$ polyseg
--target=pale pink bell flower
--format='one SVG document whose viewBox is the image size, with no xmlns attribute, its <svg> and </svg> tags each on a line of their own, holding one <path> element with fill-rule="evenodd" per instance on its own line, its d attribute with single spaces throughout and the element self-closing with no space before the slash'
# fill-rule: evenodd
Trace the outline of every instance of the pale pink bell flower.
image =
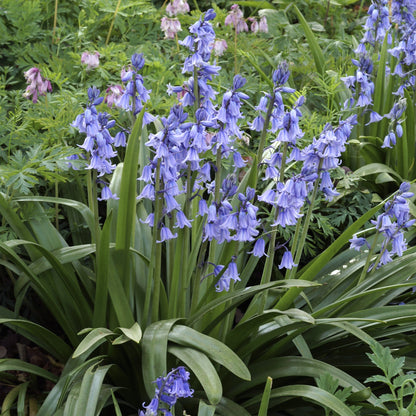
<svg viewBox="0 0 416 416">
<path fill-rule="evenodd" d="M 81 63 L 85 65 L 87 65 L 87 71 L 97 67 L 99 66 L 99 62 L 100 54 L 96 51 L 93 53 L 87 52 L 83 52 L 81 56 Z"/>
<path fill-rule="evenodd" d="M 50 81 L 45 79 L 41 76 L 40 69 L 34 67 L 23 73 L 27 81 L 28 85 L 23 95 L 24 97 L 29 99 L 30 96 L 33 96 L 32 100 L 35 104 L 38 100 L 38 96 L 46 95 L 46 92 L 52 92 L 52 87 Z"/>
<path fill-rule="evenodd" d="M 165 16 L 161 18 L 161 29 L 165 34 L 165 39 L 174 39 L 176 34 L 180 31 L 182 30 L 181 25 L 179 20 L 175 18 L 169 18 Z"/>
</svg>

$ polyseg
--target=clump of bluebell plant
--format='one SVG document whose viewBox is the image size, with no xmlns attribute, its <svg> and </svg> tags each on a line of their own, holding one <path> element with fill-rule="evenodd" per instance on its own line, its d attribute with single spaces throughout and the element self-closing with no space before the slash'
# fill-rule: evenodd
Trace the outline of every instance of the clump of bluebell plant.
<svg viewBox="0 0 416 416">
<path fill-rule="evenodd" d="M 183 366 L 173 369 L 164 377 L 159 377 L 155 382 L 156 386 L 155 391 L 155 395 L 147 406 L 143 405 L 146 410 L 142 410 L 139 412 L 139 416 L 157 416 L 160 412 L 167 416 L 172 416 L 172 408 L 179 398 L 183 398 L 192 397 L 193 391 L 190 387 L 189 382 L 190 374 Z"/>
<path fill-rule="evenodd" d="M 364 35 L 355 51 L 359 59 L 352 59 L 353 64 L 357 67 L 354 75 L 341 78 L 347 87 L 352 91 L 353 97 L 346 103 L 348 107 L 359 107 L 363 114 L 369 112 L 368 124 L 379 122 L 385 118 L 390 119 L 388 130 L 383 143 L 383 148 L 390 148 L 396 144 L 397 139 L 402 137 L 401 117 L 407 105 L 404 96 L 404 91 L 408 88 L 414 88 L 416 84 L 416 76 L 411 68 L 416 62 L 416 19 L 414 15 L 416 8 L 414 2 L 407 0 L 394 0 L 390 2 L 386 0 L 373 0 L 368 12 L 368 16 L 364 27 L 365 31 Z M 381 46 L 385 39 L 391 47 L 386 51 L 396 59 L 392 60 L 393 67 L 389 68 L 389 63 L 386 64 L 386 73 L 393 77 L 398 77 L 398 88 L 393 94 L 398 96 L 390 112 L 386 114 L 379 114 L 373 110 L 374 80 L 372 55 L 379 56 Z"/>
<path fill-rule="evenodd" d="M 404 181 L 400 186 L 398 191 L 393 198 L 386 202 L 383 213 L 378 216 L 377 219 L 372 221 L 376 229 L 376 236 L 373 243 L 373 247 L 369 254 L 369 258 L 374 252 L 378 237 L 380 234 L 383 238 L 378 256 L 371 268 L 375 265 L 378 268 L 392 261 L 394 255 L 401 257 L 407 248 L 407 243 L 404 237 L 404 232 L 415 223 L 415 219 L 410 219 L 409 205 L 407 200 L 415 195 L 410 190 L 410 184 Z M 359 237 L 355 234 L 350 241 L 352 249 L 359 251 L 364 247 L 371 248 L 369 242 L 363 237 Z"/>
<path fill-rule="evenodd" d="M 52 87 L 50 81 L 42 77 L 40 68 L 34 67 L 23 73 L 27 81 L 28 85 L 23 95 L 26 99 L 32 97 L 33 104 L 38 102 L 38 96 L 45 96 L 47 92 L 52 92 Z"/>
</svg>

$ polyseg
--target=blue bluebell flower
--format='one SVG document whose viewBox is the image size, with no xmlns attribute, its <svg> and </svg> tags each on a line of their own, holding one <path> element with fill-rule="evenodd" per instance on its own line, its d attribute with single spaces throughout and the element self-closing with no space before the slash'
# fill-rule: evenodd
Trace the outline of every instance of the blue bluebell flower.
<svg viewBox="0 0 416 416">
<path fill-rule="evenodd" d="M 132 65 L 127 68 L 123 68 L 121 72 L 121 79 L 123 83 L 126 83 L 125 87 L 120 96 L 116 102 L 116 106 L 127 111 L 132 111 L 135 116 L 143 109 L 144 104 L 149 100 L 151 91 L 145 88 L 143 77 L 139 72 L 143 67 L 145 62 L 142 54 L 133 54 L 131 60 Z M 146 111 L 143 119 L 143 124 L 148 124 L 156 118 Z"/>
<path fill-rule="evenodd" d="M 105 97 L 100 97 L 100 91 L 95 87 L 88 88 L 88 96 L 89 100 L 84 112 L 76 117 L 76 119 L 71 125 L 77 129 L 81 133 L 85 134 L 86 137 L 82 145 L 78 146 L 82 148 L 89 154 L 88 159 L 89 163 L 86 169 L 93 169 L 97 171 L 99 178 L 106 174 L 111 174 L 115 168 L 115 165 L 111 163 L 111 159 L 118 153 L 114 150 L 115 140 L 111 135 L 109 130 L 114 127 L 115 123 L 106 112 L 98 112 L 96 106 L 102 103 Z M 117 197 L 111 193 L 108 187 L 104 187 L 101 195 L 100 200 L 104 200 Z"/>
<path fill-rule="evenodd" d="M 297 266 L 298 265 L 294 263 L 291 251 L 287 250 L 285 250 L 284 254 L 283 254 L 281 262 L 278 267 L 279 267 L 279 269 L 285 268 L 288 269 L 292 269 L 292 268 Z"/>
<path fill-rule="evenodd" d="M 262 238 L 258 238 L 255 243 L 253 247 L 253 250 L 248 252 L 248 254 L 252 254 L 257 257 L 261 257 L 264 256 L 268 257 L 268 256 L 265 252 L 265 240 Z"/>
<path fill-rule="evenodd" d="M 231 281 L 240 281 L 239 272 L 238 274 L 237 266 L 235 262 L 235 257 L 232 257 L 232 259 L 223 273 L 215 286 L 217 292 L 229 291 L 230 287 Z M 214 266 L 214 276 L 218 276 L 222 271 L 225 266 L 221 265 Z"/>
<path fill-rule="evenodd" d="M 407 247 L 407 243 L 404 237 L 404 231 L 413 225 L 416 220 L 411 219 L 409 210 L 408 199 L 415 195 L 410 191 L 410 184 L 404 181 L 400 186 L 398 191 L 393 198 L 386 202 L 383 213 L 378 216 L 376 220 L 371 221 L 375 226 L 377 232 L 381 234 L 384 238 L 381 244 L 379 260 L 377 268 L 392 261 L 394 255 L 402 256 Z M 363 238 L 358 238 L 354 235 L 351 241 L 351 247 L 359 251 L 364 245 L 370 247 L 367 241 Z M 375 266 L 373 264 L 371 268 Z"/>
<path fill-rule="evenodd" d="M 194 391 L 190 387 L 189 382 L 190 374 L 183 366 L 173 369 L 164 377 L 159 377 L 155 382 L 156 386 L 155 391 L 155 395 L 147 406 L 143 404 L 143 407 L 147 410 L 139 412 L 139 416 L 157 416 L 160 412 L 167 416 L 172 416 L 171 412 L 172 408 L 176 403 L 179 398 L 183 398 L 192 397 Z"/>
</svg>

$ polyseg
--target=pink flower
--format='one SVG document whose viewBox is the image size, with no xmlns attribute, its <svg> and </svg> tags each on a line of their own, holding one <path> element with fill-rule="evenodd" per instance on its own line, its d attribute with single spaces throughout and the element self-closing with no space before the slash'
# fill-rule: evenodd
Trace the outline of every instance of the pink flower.
<svg viewBox="0 0 416 416">
<path fill-rule="evenodd" d="M 83 52 L 81 58 L 81 63 L 85 65 L 87 65 L 87 71 L 97 67 L 99 66 L 99 59 L 100 55 L 97 51 L 93 52 L 95 53 Z"/>
<path fill-rule="evenodd" d="M 223 39 L 218 39 L 217 41 L 216 39 L 213 45 L 213 51 L 215 56 L 222 56 L 228 46 L 226 41 Z"/>
<path fill-rule="evenodd" d="M 250 29 L 253 33 L 257 33 L 259 30 L 259 24 L 255 18 L 254 17 L 250 17 L 246 20 L 249 20 L 251 23 Z"/>
<path fill-rule="evenodd" d="M 106 104 L 107 102 L 108 107 L 112 108 L 116 103 L 121 96 L 123 92 L 122 86 L 118 85 L 113 85 L 106 89 L 106 95 L 104 101 Z"/>
<path fill-rule="evenodd" d="M 38 95 L 43 96 L 41 95 L 46 95 L 46 92 L 52 92 L 52 87 L 50 81 L 43 78 L 40 73 L 40 69 L 34 67 L 23 73 L 27 81 L 28 85 L 24 94 L 23 95 L 26 99 L 33 95 L 32 101 L 35 103 L 38 101 Z"/>
<path fill-rule="evenodd" d="M 267 20 L 266 16 L 262 16 L 260 19 L 259 24 L 259 28 L 258 26 L 259 31 L 264 33 L 268 33 L 268 27 Z"/>
<path fill-rule="evenodd" d="M 175 16 L 179 14 L 184 14 L 189 12 L 190 8 L 186 0 L 173 0 L 168 5 L 167 4 L 166 11 L 169 16 Z"/>
<path fill-rule="evenodd" d="M 165 16 L 161 18 L 161 29 L 165 34 L 165 39 L 174 39 L 176 34 L 180 31 L 182 30 L 181 27 L 180 22 L 178 19 L 174 18 L 169 18 Z"/>
<path fill-rule="evenodd" d="M 239 33 L 243 31 L 248 31 L 248 26 L 244 19 L 243 13 L 237 4 L 235 4 L 231 6 L 231 10 L 230 11 L 225 19 L 225 25 L 232 25 L 235 29 L 237 33 Z"/>
</svg>

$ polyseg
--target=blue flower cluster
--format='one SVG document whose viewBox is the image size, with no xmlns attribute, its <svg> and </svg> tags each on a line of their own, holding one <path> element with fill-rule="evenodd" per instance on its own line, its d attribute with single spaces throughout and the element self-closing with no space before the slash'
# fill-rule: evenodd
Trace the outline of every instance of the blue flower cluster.
<svg viewBox="0 0 416 416">
<path fill-rule="evenodd" d="M 368 12 L 368 17 L 364 25 L 365 33 L 355 53 L 361 54 L 366 53 L 366 43 L 374 47 L 376 43 L 382 43 L 387 33 L 388 35 L 388 43 L 391 44 L 391 37 L 389 30 L 391 25 L 389 15 L 388 0 L 375 0 L 370 6 Z"/>
<path fill-rule="evenodd" d="M 89 164 L 86 169 L 95 169 L 98 173 L 98 178 L 106 174 L 111 174 L 115 168 L 115 165 L 111 163 L 111 159 L 117 154 L 113 148 L 114 140 L 109 131 L 115 125 L 115 121 L 109 119 L 109 115 L 105 112 L 98 112 L 96 108 L 105 99 L 100 96 L 100 91 L 96 87 L 88 88 L 88 95 L 89 101 L 84 113 L 77 116 L 75 121 L 71 125 L 76 128 L 80 132 L 86 134 L 85 142 L 79 146 L 89 153 Z M 111 193 L 109 187 L 101 180 L 105 185 L 102 191 L 100 200 L 104 200 L 117 197 Z"/>
<path fill-rule="evenodd" d="M 350 88 L 355 97 L 347 101 L 346 103 L 350 108 L 354 105 L 358 107 L 366 107 L 372 104 L 372 98 L 374 91 L 374 83 L 371 78 L 371 76 L 373 69 L 373 63 L 366 53 L 362 53 L 358 60 L 352 58 L 352 62 L 357 68 L 354 75 L 340 78 L 342 79 L 347 87 Z"/>
<path fill-rule="evenodd" d="M 378 233 L 382 234 L 384 238 L 381 247 L 377 268 L 392 261 L 392 256 L 396 254 L 399 258 L 407 248 L 407 244 L 403 232 L 416 222 L 411 219 L 407 200 L 415 195 L 410 190 L 410 184 L 404 181 L 401 185 L 397 194 L 385 204 L 385 208 L 383 213 L 379 215 L 377 219 L 372 221 Z M 358 251 L 364 246 L 371 247 L 365 238 L 354 235 L 350 242 L 350 248 L 354 249 Z"/>
<path fill-rule="evenodd" d="M 160 412 L 167 416 L 172 416 L 171 410 L 177 401 L 178 398 L 183 398 L 192 397 L 194 391 L 190 388 L 189 381 L 189 374 L 184 367 L 177 367 L 167 374 L 166 377 L 160 377 L 155 381 L 156 385 L 155 394 L 148 406 L 143 405 L 146 411 L 141 410 L 138 416 L 157 416 Z"/>
<path fill-rule="evenodd" d="M 122 69 L 121 74 L 121 79 L 123 83 L 126 83 L 125 87 L 116 103 L 116 106 L 127 111 L 132 111 L 135 116 L 142 110 L 143 106 L 149 99 L 151 90 L 147 90 L 144 85 L 143 77 L 139 72 L 144 66 L 145 62 L 143 54 L 133 54 L 131 60 L 131 66 Z M 148 124 L 156 119 L 146 111 L 143 120 L 143 124 Z"/>
</svg>

